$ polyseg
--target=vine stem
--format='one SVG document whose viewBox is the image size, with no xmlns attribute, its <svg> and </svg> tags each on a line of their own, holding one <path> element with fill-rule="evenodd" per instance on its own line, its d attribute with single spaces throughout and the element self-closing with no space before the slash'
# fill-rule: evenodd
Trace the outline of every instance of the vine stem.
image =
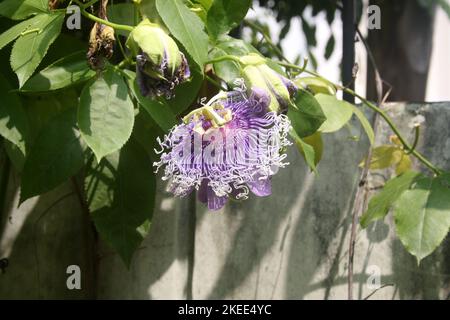
<svg viewBox="0 0 450 320">
<path fill-rule="evenodd" d="M 381 109 L 374 104 L 351 89 L 334 83 L 315 72 L 307 70 L 305 70 L 301 67 L 292 64 L 286 63 L 278 63 L 281 65 L 286 67 L 304 71 L 304 72 L 309 74 L 320 78 L 332 84 L 337 88 L 342 91 L 350 94 L 356 97 L 361 100 L 364 104 L 375 112 L 379 114 L 386 122 L 394 133 L 399 139 L 403 146 L 406 151 L 413 155 L 423 164 L 433 172 L 437 175 L 442 174 L 442 170 L 436 167 L 426 158 L 419 152 L 408 143 L 402 135 L 399 130 L 393 122 L 391 118 Z"/>
<path fill-rule="evenodd" d="M 118 30 L 122 30 L 131 32 L 134 28 L 133 26 L 118 24 L 102 19 L 86 11 L 85 8 L 82 3 L 78 0 L 73 0 L 73 2 L 80 6 L 81 10 L 81 14 L 87 18 L 93 21 L 101 24 L 106 25 Z"/>
<path fill-rule="evenodd" d="M 240 64 L 241 63 L 240 59 L 235 56 L 229 55 L 224 55 L 217 58 L 212 59 L 206 62 L 205 64 L 210 64 L 227 61 L 232 61 L 236 62 Z"/>
<path fill-rule="evenodd" d="M 245 25 L 258 32 L 262 35 L 264 39 L 272 48 L 280 59 L 284 60 L 287 62 L 289 62 L 284 56 L 282 52 L 278 46 L 271 40 L 271 38 L 262 27 L 248 20 L 243 20 L 244 25 Z"/>
</svg>

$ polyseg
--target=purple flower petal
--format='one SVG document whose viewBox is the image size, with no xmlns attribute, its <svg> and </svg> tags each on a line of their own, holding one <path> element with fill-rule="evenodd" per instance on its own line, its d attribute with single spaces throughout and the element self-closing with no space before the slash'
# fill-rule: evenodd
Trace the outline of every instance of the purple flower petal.
<svg viewBox="0 0 450 320">
<path fill-rule="evenodd" d="M 208 181 L 207 179 L 203 179 L 200 185 L 197 196 L 199 201 L 206 204 L 208 201 L 208 192 L 207 194 L 208 186 Z"/>
<path fill-rule="evenodd" d="M 257 178 L 253 181 L 247 183 L 247 184 L 249 188 L 256 196 L 263 197 L 271 195 L 271 182 L 269 178 L 261 179 Z"/>
<path fill-rule="evenodd" d="M 220 210 L 226 203 L 228 199 L 228 198 L 229 197 L 225 196 L 220 197 L 216 195 L 212 188 L 208 186 L 207 190 L 208 204 L 208 209 L 214 211 Z"/>
</svg>

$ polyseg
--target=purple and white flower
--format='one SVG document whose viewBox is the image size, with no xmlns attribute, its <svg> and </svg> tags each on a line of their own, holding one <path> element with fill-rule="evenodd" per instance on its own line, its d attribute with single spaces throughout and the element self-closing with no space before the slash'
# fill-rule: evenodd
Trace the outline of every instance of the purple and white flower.
<svg viewBox="0 0 450 320">
<path fill-rule="evenodd" d="M 217 210 L 223 207 L 229 198 L 236 199 L 246 199 L 250 191 L 260 197 L 271 195 L 271 178 L 282 168 L 286 166 L 284 148 L 291 144 L 287 138 L 291 126 L 287 116 L 270 110 L 270 97 L 265 90 L 254 89 L 249 97 L 241 90 L 220 93 L 199 109 L 194 110 L 183 119 L 183 123 L 174 127 L 162 140 L 158 140 L 162 149 L 157 151 L 160 155 L 160 161 L 153 164 L 157 169 L 164 168 L 163 180 L 169 180 L 169 189 L 174 195 L 183 197 L 198 189 L 198 199 L 207 205 L 210 210 Z"/>
</svg>

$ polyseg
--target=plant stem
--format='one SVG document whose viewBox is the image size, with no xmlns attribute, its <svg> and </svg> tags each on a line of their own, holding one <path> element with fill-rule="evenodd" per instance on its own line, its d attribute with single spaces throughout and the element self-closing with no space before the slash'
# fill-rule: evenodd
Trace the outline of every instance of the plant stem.
<svg viewBox="0 0 450 320">
<path fill-rule="evenodd" d="M 236 62 L 240 64 L 241 63 L 239 58 L 236 57 L 231 55 L 224 55 L 217 58 L 208 61 L 204 64 L 211 64 L 226 61 L 232 61 Z"/>
<path fill-rule="evenodd" d="M 82 3 L 78 0 L 72 0 L 81 7 L 81 14 L 87 18 L 93 21 L 101 24 L 106 25 L 118 30 L 122 30 L 131 32 L 134 28 L 134 27 L 127 25 L 116 24 L 100 18 L 86 11 Z"/>
<path fill-rule="evenodd" d="M 307 73 L 315 76 L 325 80 L 333 84 L 337 88 L 356 97 L 362 101 L 365 105 L 380 115 L 386 122 L 399 139 L 403 146 L 405 150 L 413 155 L 421 162 L 432 171 L 437 175 L 442 174 L 442 170 L 436 167 L 427 159 L 420 153 L 409 145 L 389 116 L 381 109 L 351 89 L 334 83 L 315 72 L 307 70 L 303 70 L 302 67 L 290 64 L 283 63 L 284 66 L 293 69 L 302 70 Z"/>
<path fill-rule="evenodd" d="M 289 62 L 284 56 L 282 52 L 278 46 L 271 40 L 271 38 L 262 27 L 248 20 L 244 20 L 243 23 L 252 29 L 258 32 L 263 36 L 265 41 L 269 44 L 275 52 L 277 54 L 278 58 L 287 61 L 285 62 Z"/>
<path fill-rule="evenodd" d="M 225 90 L 222 86 L 221 84 L 211 77 L 209 75 L 205 74 L 205 77 L 207 81 L 208 81 L 217 88 L 221 90 Z"/>
<path fill-rule="evenodd" d="M 391 129 L 399 139 L 402 144 L 407 152 L 409 152 L 417 158 L 421 162 L 432 171 L 437 175 L 442 174 L 442 170 L 436 167 L 427 159 L 420 153 L 412 147 L 409 144 L 401 134 L 398 129 L 395 125 L 392 120 L 385 112 L 369 101 L 363 97 L 352 90 L 341 86 L 337 86 L 343 91 L 353 95 L 359 99 L 367 106 L 371 109 L 376 112 L 384 119 Z"/>
</svg>

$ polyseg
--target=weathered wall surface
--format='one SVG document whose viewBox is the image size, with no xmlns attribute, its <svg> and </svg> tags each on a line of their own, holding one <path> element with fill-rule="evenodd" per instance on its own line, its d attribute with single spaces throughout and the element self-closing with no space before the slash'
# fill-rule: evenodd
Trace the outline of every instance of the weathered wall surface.
<svg viewBox="0 0 450 320">
<path fill-rule="evenodd" d="M 116 254 L 100 241 L 95 252 L 91 250 L 92 239 L 85 215 L 79 206 L 70 184 L 41 197 L 29 200 L 17 209 L 17 182 L 12 183 L 8 194 L 10 214 L 3 218 L 0 245 L 0 258 L 8 257 L 10 262 L 5 274 L 0 275 L 0 298 L 81 298 L 85 297 L 139 299 L 341 299 L 347 298 L 347 257 L 351 212 L 360 177 L 358 164 L 367 152 L 368 143 L 355 121 L 351 132 L 345 129 L 335 134 L 325 136 L 325 151 L 318 175 L 310 174 L 294 147 L 289 150 L 290 167 L 281 170 L 273 180 L 273 195 L 268 198 L 253 198 L 241 203 L 230 203 L 220 213 L 211 213 L 191 199 L 175 200 L 161 186 L 157 196 L 157 207 L 150 234 L 135 255 L 130 270 L 126 269 Z M 394 226 L 391 217 L 364 230 L 358 229 L 354 269 L 355 276 L 354 293 L 356 298 L 364 298 L 374 290 L 366 284 L 372 272 L 381 272 L 381 285 L 389 285 L 372 294 L 371 299 L 448 298 L 450 291 L 450 240 L 446 240 L 443 246 L 418 267 L 415 259 L 406 252 L 394 234 Z M 436 103 L 430 105 L 398 104 L 386 106 L 403 132 L 412 134 L 407 125 L 415 115 L 422 114 L 426 119 L 419 148 L 440 167 L 450 169 L 450 103 Z M 70 292 L 65 286 L 67 265 L 79 264 L 83 273 L 83 290 Z M 391 173 L 383 172 L 370 176 L 370 184 L 376 187 Z M 386 126 L 381 125 L 376 143 L 386 143 L 390 133 Z M 50 205 L 63 195 L 67 195 L 55 205 Z M 349 138 L 354 135 L 360 137 L 359 141 Z"/>
</svg>

